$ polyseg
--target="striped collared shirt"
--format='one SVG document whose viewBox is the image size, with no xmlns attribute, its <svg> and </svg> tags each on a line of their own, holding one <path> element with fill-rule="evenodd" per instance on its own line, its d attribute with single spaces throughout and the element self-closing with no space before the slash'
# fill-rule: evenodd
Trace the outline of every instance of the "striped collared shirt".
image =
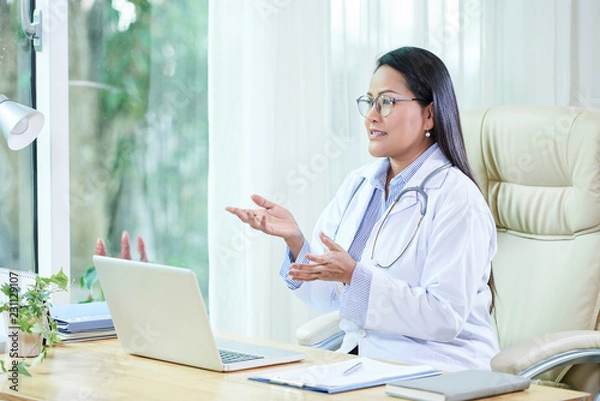
<svg viewBox="0 0 600 401">
<path fill-rule="evenodd" d="M 359 261 L 367 241 L 375 224 L 383 215 L 385 211 L 414 175 L 423 165 L 429 156 L 437 150 L 439 144 L 435 143 L 390 181 L 389 188 L 389 196 L 385 200 L 385 185 L 390 165 L 389 158 L 383 158 L 375 173 L 371 178 L 367 178 L 374 189 L 365 213 L 348 251 L 354 260 Z M 368 299 L 371 281 L 371 275 L 361 274 L 355 271 L 352 280 L 353 293 L 363 295 L 348 303 L 349 308 L 343 308 L 344 315 L 352 320 L 365 322 L 368 303 L 363 300 Z M 301 281 L 292 280 L 288 274 L 291 264 L 294 260 L 288 248 L 287 256 L 282 263 L 280 274 L 290 289 L 298 288 L 302 285 Z M 295 262 L 308 264 L 309 262 L 304 256 L 311 253 L 311 246 L 306 239 Z"/>
</svg>

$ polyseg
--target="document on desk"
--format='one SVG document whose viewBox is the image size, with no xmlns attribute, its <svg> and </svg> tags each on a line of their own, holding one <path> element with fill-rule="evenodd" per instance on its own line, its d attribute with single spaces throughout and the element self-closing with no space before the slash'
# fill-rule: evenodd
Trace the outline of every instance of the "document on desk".
<svg viewBox="0 0 600 401">
<path fill-rule="evenodd" d="M 106 302 L 92 302 L 94 303 L 77 304 L 73 304 L 54 306 L 50 308 L 50 313 L 52 317 L 57 323 L 58 328 L 61 332 L 68 333 L 76 333 L 81 331 L 114 329 L 114 325 Z"/>
<path fill-rule="evenodd" d="M 382 385 L 392 381 L 405 380 L 438 375 L 443 372 L 426 365 L 408 366 L 391 364 L 364 357 L 360 357 L 337 363 L 311 366 L 297 369 L 272 371 L 262 375 L 249 377 L 250 380 L 299 388 L 307 390 L 330 394 Z"/>
</svg>

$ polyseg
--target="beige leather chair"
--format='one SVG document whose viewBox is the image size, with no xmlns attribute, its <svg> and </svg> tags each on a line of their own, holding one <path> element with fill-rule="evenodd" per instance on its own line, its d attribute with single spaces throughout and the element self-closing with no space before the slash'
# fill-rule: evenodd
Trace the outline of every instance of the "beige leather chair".
<svg viewBox="0 0 600 401">
<path fill-rule="evenodd" d="M 492 361 L 492 369 L 541 379 L 543 383 L 564 386 L 591 393 L 600 401 L 600 110 L 547 106 L 512 106 L 462 112 L 462 120 L 466 149 L 476 178 L 494 216 L 498 230 L 498 252 L 493 262 L 497 293 L 494 317 L 501 351 Z M 298 343 L 305 345 L 333 347 L 327 338 L 339 332 L 337 314 L 331 313 L 308 323 L 297 330 Z"/>
</svg>

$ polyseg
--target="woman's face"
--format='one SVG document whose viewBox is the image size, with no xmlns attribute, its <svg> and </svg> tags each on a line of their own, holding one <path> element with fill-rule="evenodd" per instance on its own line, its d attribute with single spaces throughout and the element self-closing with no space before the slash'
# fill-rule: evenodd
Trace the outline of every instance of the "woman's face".
<svg viewBox="0 0 600 401">
<path fill-rule="evenodd" d="M 391 110 L 390 114 L 384 118 L 379 115 L 374 105 L 365 118 L 365 123 L 369 139 L 369 153 L 375 157 L 386 157 L 390 158 L 394 175 L 398 173 L 406 167 L 428 148 L 433 144 L 433 138 L 424 136 L 426 132 L 434 127 L 432 103 L 423 108 L 417 101 L 396 101 Z M 403 75 L 391 67 L 384 65 L 377 69 L 372 78 L 367 95 L 374 99 L 383 94 L 393 97 L 410 98 L 416 97 L 407 87 L 405 79 Z"/>
</svg>

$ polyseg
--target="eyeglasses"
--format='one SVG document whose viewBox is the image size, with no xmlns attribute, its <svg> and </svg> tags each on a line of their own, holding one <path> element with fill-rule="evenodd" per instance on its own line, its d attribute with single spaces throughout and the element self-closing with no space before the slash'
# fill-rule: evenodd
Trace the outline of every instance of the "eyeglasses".
<svg viewBox="0 0 600 401">
<path fill-rule="evenodd" d="M 396 101 L 424 101 L 423 99 L 417 98 L 413 98 L 391 97 L 385 94 L 381 94 L 374 99 L 368 96 L 364 95 L 356 99 L 357 104 L 359 112 L 365 119 L 375 103 L 376 110 L 379 115 L 384 118 L 389 116 Z"/>
</svg>

